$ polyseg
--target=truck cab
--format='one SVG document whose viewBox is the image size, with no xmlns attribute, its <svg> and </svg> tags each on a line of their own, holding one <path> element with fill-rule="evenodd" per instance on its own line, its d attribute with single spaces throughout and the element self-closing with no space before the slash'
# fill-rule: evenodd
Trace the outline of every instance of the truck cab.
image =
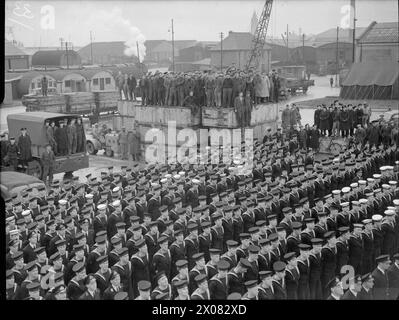
<svg viewBox="0 0 399 320">
<path fill-rule="evenodd" d="M 27 112 L 25 113 L 7 115 L 7 120 L 9 131 L 9 136 L 17 139 L 20 133 L 20 128 L 26 128 L 32 143 L 31 147 L 32 155 L 32 159 L 28 164 L 28 174 L 41 178 L 42 176 L 43 168 L 41 162 L 41 156 L 46 146 L 49 142 L 46 133 L 46 121 L 54 121 L 57 129 L 60 121 L 82 118 L 78 115 L 43 112 Z M 56 155 L 56 161 L 53 172 L 54 174 L 63 172 L 67 175 L 72 175 L 72 172 L 80 169 L 89 167 L 89 157 L 84 147 L 84 151 L 62 156 Z"/>
</svg>

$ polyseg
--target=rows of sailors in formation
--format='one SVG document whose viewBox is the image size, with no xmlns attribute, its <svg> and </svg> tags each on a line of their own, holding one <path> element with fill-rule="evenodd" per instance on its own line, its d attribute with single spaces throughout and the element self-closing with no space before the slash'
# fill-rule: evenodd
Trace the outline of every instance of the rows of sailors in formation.
<svg viewBox="0 0 399 320">
<path fill-rule="evenodd" d="M 151 165 L 142 170 L 123 167 L 120 173 L 114 173 L 112 167 L 98 179 L 89 175 L 85 184 L 75 180 L 53 183 L 50 189 L 29 189 L 6 200 L 7 268 L 7 298 L 12 299 L 123 299 L 224 299 L 229 298 L 258 299 L 321 299 L 353 296 L 360 299 L 358 281 L 372 299 L 396 299 L 399 232 L 398 150 L 396 146 L 376 148 L 350 156 L 350 149 L 336 158 L 305 165 L 310 155 L 305 152 L 294 153 L 294 161 L 281 165 L 287 150 L 276 150 L 272 157 L 282 158 L 273 171 L 261 157 L 267 146 L 262 145 L 256 168 L 246 172 L 241 165 L 233 164 L 227 169 L 225 165 L 191 166 L 180 165 L 162 166 Z M 339 295 L 340 287 L 345 287 L 339 278 L 346 266 L 353 268 L 353 283 L 344 295 Z M 330 189 L 335 182 L 346 184 L 342 189 Z"/>
</svg>

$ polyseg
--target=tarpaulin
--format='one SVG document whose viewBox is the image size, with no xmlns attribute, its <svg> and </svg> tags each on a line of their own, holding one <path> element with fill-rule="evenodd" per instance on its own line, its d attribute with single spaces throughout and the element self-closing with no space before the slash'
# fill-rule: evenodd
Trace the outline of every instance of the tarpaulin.
<svg viewBox="0 0 399 320">
<path fill-rule="evenodd" d="M 374 62 L 365 62 L 357 63 L 353 64 L 348 74 L 343 83 L 343 86 L 351 86 L 355 85 L 362 86 L 376 85 L 381 86 L 390 86 L 394 84 L 398 77 L 399 73 L 399 66 L 397 62 L 380 62 L 376 61 Z"/>
</svg>

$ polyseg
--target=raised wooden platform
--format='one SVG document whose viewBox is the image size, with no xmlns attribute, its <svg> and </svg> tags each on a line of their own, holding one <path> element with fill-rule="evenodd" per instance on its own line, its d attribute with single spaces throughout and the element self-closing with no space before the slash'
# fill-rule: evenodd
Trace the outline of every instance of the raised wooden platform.
<svg viewBox="0 0 399 320">
<path fill-rule="evenodd" d="M 218 109 L 202 107 L 202 114 L 192 115 L 190 108 L 183 107 L 163 106 L 141 106 L 139 103 L 130 101 L 118 101 L 118 107 L 119 115 L 114 118 L 114 127 L 118 129 L 125 127 L 127 131 L 131 130 L 135 125 L 136 121 L 144 146 L 144 140 L 148 131 L 153 128 L 159 128 L 164 134 L 167 141 L 169 135 L 175 136 L 183 129 L 190 128 L 196 132 L 197 140 L 198 144 L 209 137 L 208 131 L 199 129 L 229 129 L 231 136 L 234 129 L 240 128 L 233 108 L 222 108 Z M 253 130 L 253 138 L 262 139 L 267 129 L 271 128 L 273 131 L 277 129 L 278 113 L 278 104 L 262 104 L 255 107 L 252 112 L 251 121 L 251 126 L 247 128 Z M 170 131 L 171 122 L 175 122 L 176 133 Z M 175 145 L 180 145 L 185 142 L 177 141 Z M 208 133 L 205 136 L 204 132 Z"/>
</svg>

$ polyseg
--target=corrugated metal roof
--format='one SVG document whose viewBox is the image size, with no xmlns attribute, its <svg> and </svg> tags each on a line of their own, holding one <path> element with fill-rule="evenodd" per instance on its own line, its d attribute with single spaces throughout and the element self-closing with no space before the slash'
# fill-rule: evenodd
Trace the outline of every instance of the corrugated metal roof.
<svg viewBox="0 0 399 320">
<path fill-rule="evenodd" d="M 252 44 L 252 40 L 253 36 L 251 33 L 247 32 L 229 32 L 229 36 L 224 39 L 222 44 L 224 52 L 225 51 L 230 50 L 234 51 L 235 50 L 251 50 Z M 210 51 L 220 51 L 221 49 L 220 41 L 216 46 L 210 49 Z M 268 50 L 271 49 L 267 44 L 265 44 L 264 49 Z"/>
<path fill-rule="evenodd" d="M 335 43 L 337 38 L 337 30 L 336 28 L 332 28 L 318 34 L 310 41 L 311 45 L 318 47 L 329 43 Z M 353 39 L 352 29 L 346 28 L 339 28 L 338 35 L 338 40 L 339 42 L 343 42 L 352 43 Z M 355 39 L 359 39 L 363 33 L 367 28 L 365 27 L 357 27 L 355 33 Z"/>
<path fill-rule="evenodd" d="M 399 39 L 398 22 L 388 22 L 384 23 L 377 23 L 372 26 L 368 31 L 363 34 L 359 41 L 361 43 L 398 43 Z"/>
<path fill-rule="evenodd" d="M 21 79 L 18 84 L 18 90 L 19 94 L 23 95 L 24 94 L 28 94 L 31 83 L 32 80 L 38 76 L 43 77 L 44 75 L 48 78 L 50 78 L 50 76 L 53 80 L 57 80 L 52 77 L 48 71 L 39 72 L 35 71 L 28 71 L 30 72 L 23 73 Z"/>
<path fill-rule="evenodd" d="M 77 74 L 83 76 L 81 77 L 86 77 L 80 73 L 84 70 L 64 69 L 59 69 L 61 70 L 56 70 L 47 72 L 47 74 L 48 74 L 56 80 L 58 81 L 62 81 L 63 80 L 65 76 L 72 74 Z"/>
<path fill-rule="evenodd" d="M 157 46 L 161 43 L 163 42 L 167 42 L 167 40 L 146 40 L 144 43 L 147 52 L 150 52 Z"/>
<path fill-rule="evenodd" d="M 19 56 L 24 55 L 22 56 L 27 56 L 27 54 L 16 46 L 11 42 L 6 40 L 5 43 L 5 57 L 10 56 Z"/>
<path fill-rule="evenodd" d="M 22 78 L 23 74 L 19 73 L 15 73 L 7 72 L 5 74 L 5 81 L 10 81 L 20 79 Z"/>
<path fill-rule="evenodd" d="M 91 49 L 93 53 L 93 59 L 95 62 L 97 56 L 123 57 L 129 58 L 123 53 L 127 47 L 125 44 L 125 41 L 112 41 L 108 42 L 92 42 L 92 50 L 90 44 L 87 45 L 79 50 L 78 53 L 83 59 L 90 60 L 91 56 Z"/>
<path fill-rule="evenodd" d="M 46 51 L 39 51 L 32 55 L 32 66 L 61 66 L 61 60 L 64 55 L 67 53 L 63 50 L 50 50 Z M 74 64 L 74 60 L 78 61 L 78 65 L 79 64 L 81 63 L 81 59 L 79 55 L 76 51 L 70 50 L 68 50 L 68 56 L 71 58 L 70 63 L 71 65 Z"/>
</svg>

